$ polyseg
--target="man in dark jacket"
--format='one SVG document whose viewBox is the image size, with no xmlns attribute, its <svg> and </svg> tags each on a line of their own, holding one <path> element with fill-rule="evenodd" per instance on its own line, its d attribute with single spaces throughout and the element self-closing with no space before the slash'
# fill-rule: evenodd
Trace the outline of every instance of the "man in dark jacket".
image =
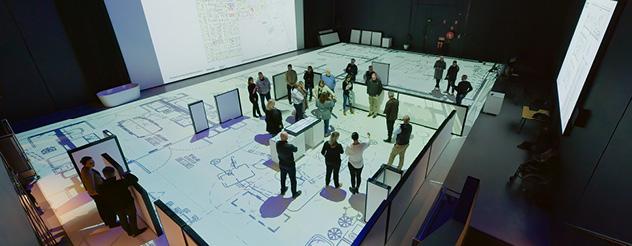
<svg viewBox="0 0 632 246">
<path fill-rule="evenodd" d="M 436 61 L 434 65 L 434 77 L 436 81 L 436 83 L 435 88 L 439 90 L 440 90 L 439 84 L 441 79 L 443 78 L 443 72 L 446 68 L 446 64 L 442 56 L 441 57 L 440 55 L 439 60 Z"/>
<path fill-rule="evenodd" d="M 399 102 L 395 97 L 393 92 L 388 92 L 388 95 L 389 99 L 386 104 L 384 109 L 385 119 L 386 117 L 387 131 L 387 139 L 384 140 L 384 142 L 391 142 L 391 137 L 393 133 L 393 127 L 398 115 L 398 112 Z"/>
<path fill-rule="evenodd" d="M 472 87 L 470 82 L 466 80 L 468 79 L 467 75 L 463 75 L 462 77 L 462 81 L 457 85 L 456 90 L 457 91 L 456 100 L 457 105 L 461 105 L 462 101 L 466 96 L 467 94 L 473 90 L 473 87 Z"/>
<path fill-rule="evenodd" d="M 137 177 L 130 173 L 126 174 L 124 179 L 117 180 L 116 175 L 116 170 L 112 167 L 108 166 L 103 169 L 102 172 L 106 179 L 103 184 L 98 187 L 99 193 L 103 195 L 104 199 L 108 205 L 110 207 L 115 211 L 119 218 L 121 225 L 128 235 L 134 237 L 143 233 L 148 228 L 138 229 L 137 224 L 136 209 L 134 200 L 128 188 L 139 181 Z"/>
<path fill-rule="evenodd" d="M 352 81 L 354 81 L 356 80 L 356 76 L 358 72 L 358 69 L 356 65 L 355 64 L 355 59 L 352 58 L 350 62 L 347 66 L 345 70 L 345 72 L 349 75 L 351 75 Z"/>
<path fill-rule="evenodd" d="M 403 122 L 400 126 L 395 132 L 396 138 L 396 142 L 393 147 L 388 160 L 389 167 L 393 163 L 395 156 L 399 156 L 399 160 L 398 169 L 402 170 L 404 162 L 405 152 L 409 145 L 409 141 L 411 137 L 412 133 L 412 126 L 410 123 L 410 117 L 406 114 L 403 118 Z"/>
<path fill-rule="evenodd" d="M 298 148 L 293 145 L 288 143 L 288 137 L 289 137 L 287 132 L 280 132 L 280 140 L 276 144 L 276 149 L 278 154 L 280 171 L 281 179 L 281 195 L 285 195 L 287 188 L 285 183 L 287 175 L 289 175 L 290 179 L 292 194 L 292 198 L 297 198 L 301 193 L 300 189 L 297 191 L 296 171 L 295 162 L 293 152 L 297 152 Z"/>
<path fill-rule="evenodd" d="M 369 64 L 368 69 L 365 73 L 363 77 L 363 81 L 366 85 L 368 81 L 369 80 L 371 79 L 371 75 L 374 71 L 373 72 L 373 67 L 374 66 L 370 65 Z"/>
<path fill-rule="evenodd" d="M 448 85 L 445 92 L 446 93 L 454 94 L 455 88 L 455 82 L 457 78 L 457 75 L 460 69 L 458 65 L 457 66 L 457 61 L 453 61 L 453 63 L 448 69 L 447 73 L 446 78 L 448 81 Z M 450 90 L 451 88 L 451 92 Z"/>
<path fill-rule="evenodd" d="M 369 112 L 368 117 L 374 116 L 372 117 L 374 118 L 377 116 L 380 104 L 379 101 L 379 97 L 382 92 L 383 88 L 381 81 L 377 78 L 377 74 L 373 71 L 370 76 L 370 78 L 367 82 L 367 93 L 369 97 Z"/>
</svg>

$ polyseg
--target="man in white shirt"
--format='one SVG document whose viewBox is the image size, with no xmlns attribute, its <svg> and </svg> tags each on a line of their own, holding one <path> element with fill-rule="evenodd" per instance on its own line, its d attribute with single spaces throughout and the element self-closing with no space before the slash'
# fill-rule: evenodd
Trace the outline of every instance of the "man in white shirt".
<svg viewBox="0 0 632 246">
<path fill-rule="evenodd" d="M 291 96 L 293 105 L 295 109 L 295 122 L 297 122 L 304 118 L 304 106 L 303 99 L 304 101 L 304 96 L 301 90 L 303 89 L 303 82 L 301 81 L 294 86 L 291 91 Z"/>
<path fill-rule="evenodd" d="M 346 147 L 345 153 L 347 154 L 348 158 L 348 167 L 350 172 L 351 178 L 351 186 L 349 189 L 353 194 L 357 194 L 361 181 L 361 173 L 364 165 L 363 162 L 363 153 L 370 145 L 370 133 L 367 133 L 369 141 L 365 142 L 359 142 L 359 135 L 357 132 L 353 132 L 351 136 L 353 143 Z"/>
</svg>

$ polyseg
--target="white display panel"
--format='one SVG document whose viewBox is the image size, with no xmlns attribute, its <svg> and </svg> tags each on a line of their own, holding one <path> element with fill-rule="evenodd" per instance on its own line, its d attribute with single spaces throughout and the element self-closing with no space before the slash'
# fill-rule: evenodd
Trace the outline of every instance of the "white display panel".
<svg viewBox="0 0 632 246">
<path fill-rule="evenodd" d="M 378 62 L 372 62 L 372 65 L 374 70 L 378 77 L 381 81 L 384 86 L 385 84 L 385 86 L 389 84 L 389 76 L 390 64 Z"/>
<path fill-rule="evenodd" d="M 361 39 L 361 44 L 368 45 L 372 44 L 371 43 L 372 33 L 371 31 L 367 31 L 363 30 L 362 32 Z"/>
<path fill-rule="evenodd" d="M 302 26 L 297 30 L 297 25 L 302 23 L 302 1 L 288 0 L 233 1 L 195 0 L 172 1 L 168 0 L 105 0 L 106 6 L 132 80 L 145 88 L 175 81 L 295 50 L 304 45 L 298 43 L 303 41 Z M 155 82 L 159 77 L 161 82 Z"/>
<path fill-rule="evenodd" d="M 589 74 L 607 29 L 616 7 L 618 1 L 606 0 L 587 0 L 584 6 L 577 24 L 572 38 L 557 78 L 557 86 L 562 132 L 566 129 L 587 78 Z"/>
<path fill-rule="evenodd" d="M 373 32 L 372 35 L 371 41 L 371 45 L 376 46 L 381 46 L 382 37 L 382 33 L 380 32 Z"/>
<path fill-rule="evenodd" d="M 235 89 L 215 96 L 216 107 L 219 115 L 220 123 L 223 123 L 228 121 L 243 116 L 242 112 L 239 94 L 239 89 Z"/>
<path fill-rule="evenodd" d="M 352 29 L 351 31 L 350 38 L 350 43 L 356 43 L 356 44 L 360 43 L 361 30 Z"/>
<path fill-rule="evenodd" d="M 382 184 L 378 184 L 379 182 L 368 181 L 366 184 L 366 209 L 364 214 L 365 218 L 365 222 L 367 222 L 377 209 L 382 202 L 387 198 L 391 187 L 385 186 Z"/>
<path fill-rule="evenodd" d="M 95 163 L 94 169 L 101 173 L 103 169 L 108 166 L 113 167 L 117 170 L 116 177 L 120 180 L 120 171 L 126 172 L 128 169 L 123 155 L 115 137 L 111 137 L 81 146 L 68 152 L 71 157 L 78 174 L 83 166 L 80 161 L 83 157 L 88 156 L 92 158 Z M 114 166 L 102 157 L 103 154 L 107 154 L 123 168 L 121 171 L 118 167 Z"/>
<path fill-rule="evenodd" d="M 194 103 L 189 104 L 189 113 L 190 113 L 193 126 L 195 134 L 196 133 L 198 133 L 208 129 L 209 127 L 209 123 L 208 123 L 206 111 L 204 102 L 201 100 Z"/>
</svg>

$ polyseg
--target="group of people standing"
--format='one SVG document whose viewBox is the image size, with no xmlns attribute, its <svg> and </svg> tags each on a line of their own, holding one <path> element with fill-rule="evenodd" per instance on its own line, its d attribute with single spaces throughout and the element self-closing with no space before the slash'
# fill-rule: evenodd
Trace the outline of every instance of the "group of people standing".
<svg viewBox="0 0 632 246">
<path fill-rule="evenodd" d="M 95 168 L 95 163 L 91 156 L 86 156 L 81 158 L 80 162 L 83 166 L 80 172 L 80 177 L 88 194 L 92 198 L 96 205 L 97 210 L 104 224 L 111 228 L 114 228 L 120 225 L 129 236 L 135 237 L 143 233 L 147 228 L 139 229 L 137 225 L 136 209 L 134 200 L 128 188 L 138 182 L 138 178 L 130 173 L 125 174 L 123 178 L 117 180 L 115 168 L 109 166 L 102 169 L 103 177 Z M 119 220 L 117 223 L 117 216 Z"/>
<path fill-rule="evenodd" d="M 458 85 L 455 85 L 458 75 L 460 68 L 457 63 L 457 61 L 453 61 L 452 65 L 448 69 L 445 79 L 448 81 L 446 89 L 444 93 L 452 95 L 456 92 L 455 102 L 459 105 L 461 105 L 463 100 L 467 94 L 473 90 L 471 83 L 467 79 L 467 75 L 462 75 L 461 80 Z M 435 89 L 440 90 L 440 82 L 443 77 L 444 70 L 446 69 L 446 63 L 441 55 L 434 65 L 434 79 L 436 80 Z"/>
</svg>

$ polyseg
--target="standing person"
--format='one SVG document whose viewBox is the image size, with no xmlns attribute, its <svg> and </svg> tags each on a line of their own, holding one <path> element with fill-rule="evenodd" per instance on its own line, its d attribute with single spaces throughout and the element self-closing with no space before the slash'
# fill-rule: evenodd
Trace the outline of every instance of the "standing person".
<svg viewBox="0 0 632 246">
<path fill-rule="evenodd" d="M 329 141 L 325 142 L 322 148 L 321 153 L 325 158 L 326 168 L 326 178 L 325 176 L 326 187 L 328 187 L 330 183 L 331 177 L 333 171 L 333 176 L 335 188 L 340 188 L 341 184 L 339 181 L 339 172 L 341 164 L 341 156 L 344 152 L 343 148 L 337 141 L 339 137 L 339 133 L 335 130 L 331 135 Z"/>
<path fill-rule="evenodd" d="M 292 88 L 291 95 L 293 103 L 293 105 L 295 109 L 295 121 L 293 122 L 297 122 L 304 118 L 304 97 L 301 86 L 302 86 L 302 82 L 300 83 L 295 84 L 294 88 Z"/>
<path fill-rule="evenodd" d="M 463 98 L 465 98 L 467 94 L 473 90 L 473 87 L 472 87 L 470 82 L 466 80 L 468 79 L 467 75 L 463 75 L 462 77 L 462 81 L 457 85 L 456 90 L 457 91 L 456 100 L 457 105 L 461 105 Z"/>
<path fill-rule="evenodd" d="M 448 69 L 446 76 L 446 78 L 448 81 L 448 85 L 446 89 L 445 93 L 454 94 L 455 88 L 455 82 L 457 78 L 457 75 L 460 69 L 458 65 L 456 59 Z"/>
<path fill-rule="evenodd" d="M 398 113 L 399 102 L 395 97 L 393 92 L 388 92 L 388 95 L 389 99 L 386 104 L 384 109 L 385 119 L 386 117 L 387 131 L 387 139 L 384 140 L 384 142 L 391 142 L 391 138 L 393 133 L 393 128 L 394 124 L 397 119 Z"/>
<path fill-rule="evenodd" d="M 342 85 L 343 89 L 343 115 L 346 115 L 347 108 L 351 112 L 349 113 L 354 114 L 352 106 L 353 84 L 353 79 L 352 77 L 349 73 L 345 78 Z"/>
<path fill-rule="evenodd" d="M 320 80 L 319 83 L 317 90 L 317 100 L 319 99 L 321 95 L 326 93 L 329 94 L 334 95 L 334 92 L 326 86 L 324 81 L 322 80 Z"/>
<path fill-rule="evenodd" d="M 326 69 L 325 74 L 324 73 L 321 77 L 321 80 L 324 81 L 325 85 L 332 91 L 335 91 L 336 81 L 335 82 L 335 77 L 332 75 L 330 70 L 328 69 Z"/>
<path fill-rule="evenodd" d="M 303 76 L 303 78 L 305 82 L 305 87 L 306 91 L 309 96 L 309 101 L 312 101 L 313 97 L 314 79 L 314 72 L 312 66 L 308 66 Z"/>
<path fill-rule="evenodd" d="M 327 93 L 324 93 L 319 96 L 319 100 L 316 102 L 316 106 L 320 112 L 321 118 L 323 120 L 324 124 L 324 134 L 326 137 L 329 133 L 329 129 L 330 129 L 329 125 L 334 105 L 331 94 Z"/>
<path fill-rule="evenodd" d="M 136 237 L 148 229 L 146 228 L 139 229 L 137 223 L 136 207 L 135 206 L 134 199 L 130 193 L 129 188 L 131 186 L 138 182 L 138 178 L 130 173 L 126 174 L 123 179 L 117 180 L 116 175 L 116 170 L 112 167 L 108 166 L 108 167 L 103 168 L 102 172 L 106 179 L 98 189 L 101 194 L 108 205 L 115 211 L 119 218 L 122 227 L 129 236 Z"/>
<path fill-rule="evenodd" d="M 359 135 L 357 132 L 353 132 L 351 136 L 353 143 L 346 147 L 346 153 L 348 157 L 348 166 L 351 178 L 351 186 L 349 189 L 353 194 L 357 194 L 362 179 L 361 174 L 364 165 L 363 162 L 363 154 L 366 149 L 370 146 L 371 138 L 370 133 L 367 133 L 368 137 L 369 138 L 367 142 L 359 142 Z"/>
<path fill-rule="evenodd" d="M 256 118 L 261 117 L 262 115 L 259 109 L 258 102 L 257 90 L 257 86 L 254 82 L 254 78 L 250 77 L 248 79 L 248 85 L 249 99 L 252 104 L 253 108 L 252 109 L 253 113 L 253 117 Z"/>
<path fill-rule="evenodd" d="M 287 87 L 288 94 L 287 96 L 290 104 L 292 104 L 292 99 L 290 94 L 291 92 L 291 90 L 295 85 L 297 81 L 297 75 L 296 71 L 292 69 L 292 65 L 290 64 L 288 64 L 287 68 L 288 68 L 287 72 L 285 74 L 285 78 L 287 83 L 286 87 Z"/>
<path fill-rule="evenodd" d="M 350 62 L 345 69 L 345 73 L 346 71 L 347 75 L 351 75 L 353 81 L 357 80 L 356 79 L 356 76 L 358 72 L 358 69 L 356 65 L 355 64 L 355 60 L 353 57 Z"/>
<path fill-rule="evenodd" d="M 446 68 L 446 64 L 443 58 L 443 56 L 441 56 L 440 55 L 439 60 L 436 61 L 434 65 L 434 78 L 436 81 L 435 89 L 441 90 L 440 89 L 439 84 L 441 79 L 443 78 L 443 72 Z"/>
<path fill-rule="evenodd" d="M 280 141 L 276 142 L 276 147 L 278 155 L 281 179 L 281 195 L 284 196 L 287 190 L 286 184 L 286 179 L 289 174 L 291 186 L 292 198 L 297 198 L 302 192 L 299 190 L 297 190 L 296 171 L 295 162 L 293 153 L 297 152 L 298 148 L 293 145 L 288 143 L 288 132 L 280 132 Z"/>
<path fill-rule="evenodd" d="M 262 72 L 258 72 L 258 79 L 256 83 L 257 89 L 257 91 L 259 94 L 261 102 L 261 108 L 265 110 L 267 102 L 271 99 L 270 93 L 271 87 L 270 82 L 267 77 L 264 76 Z"/>
<path fill-rule="evenodd" d="M 370 78 L 367 82 L 367 93 L 369 97 L 369 114 L 366 116 L 370 117 L 372 116 L 373 118 L 377 117 L 378 112 L 379 108 L 379 97 L 382 92 L 383 88 L 382 82 L 378 78 L 376 73 L 372 72 L 370 76 Z"/>
<path fill-rule="evenodd" d="M 282 115 L 281 111 L 275 108 L 275 101 L 273 100 L 269 100 L 267 104 L 266 111 L 265 110 L 266 116 L 266 131 L 273 135 L 275 135 L 279 133 L 283 128 L 283 122 Z"/>
<path fill-rule="evenodd" d="M 371 74 L 374 73 L 373 68 L 373 67 L 374 66 L 370 65 L 369 64 L 368 69 L 363 76 L 363 80 L 366 85 L 371 78 Z"/>
<path fill-rule="evenodd" d="M 412 131 L 412 126 L 410 123 L 410 118 L 407 114 L 403 118 L 403 122 L 400 126 L 395 132 L 396 138 L 396 142 L 393 147 L 388 160 L 389 167 L 393 163 L 395 156 L 399 155 L 399 163 L 397 168 L 402 171 L 406 149 L 408 148 L 411 135 Z"/>
<path fill-rule="evenodd" d="M 91 156 L 85 156 L 80 159 L 80 162 L 83 166 L 80 172 L 80 178 L 84 184 L 84 188 L 93 200 L 95 202 L 97 210 L 101 219 L 108 227 L 113 228 L 119 225 L 116 221 L 116 216 L 112 210 L 107 204 L 104 198 L 98 191 L 97 187 L 103 184 L 103 179 L 101 175 L 98 171 L 94 169 L 95 163 Z"/>
</svg>

